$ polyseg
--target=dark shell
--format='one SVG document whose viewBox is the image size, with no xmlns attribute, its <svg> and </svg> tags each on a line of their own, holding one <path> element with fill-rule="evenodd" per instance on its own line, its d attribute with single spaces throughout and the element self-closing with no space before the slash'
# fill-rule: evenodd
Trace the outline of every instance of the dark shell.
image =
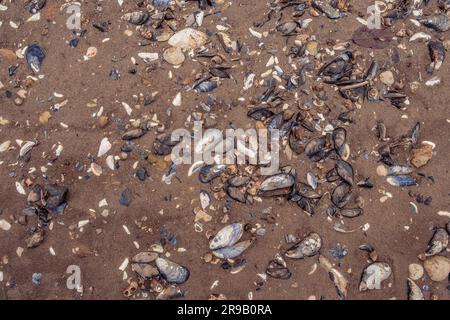
<svg viewBox="0 0 450 320">
<path fill-rule="evenodd" d="M 356 208 L 352 209 L 343 209 L 339 212 L 341 216 L 349 218 L 354 218 L 359 216 L 363 214 L 363 210 L 359 208 Z"/>
<path fill-rule="evenodd" d="M 146 133 L 144 130 L 137 128 L 139 129 L 133 129 L 126 132 L 122 135 L 122 140 L 131 140 L 139 138 L 145 134 Z"/>
<path fill-rule="evenodd" d="M 274 113 L 266 108 L 255 108 L 248 111 L 247 116 L 252 119 L 257 120 L 263 121 L 273 116 L 274 114 Z"/>
<path fill-rule="evenodd" d="M 31 0 L 31 2 L 27 5 L 28 9 L 31 14 L 35 14 L 39 11 L 45 6 L 46 2 L 46 0 Z"/>
<path fill-rule="evenodd" d="M 391 45 L 392 40 L 395 35 L 388 29 L 370 29 L 365 26 L 362 26 L 356 30 L 353 34 L 352 39 L 354 43 L 361 47 L 375 49 L 383 49 Z"/>
<path fill-rule="evenodd" d="M 283 124 L 284 120 L 283 119 L 283 114 L 281 113 L 274 115 L 269 121 L 267 125 L 267 128 L 270 133 L 271 133 L 276 129 L 280 129 Z"/>
<path fill-rule="evenodd" d="M 242 176 L 234 175 L 229 178 L 228 181 L 227 181 L 230 186 L 235 187 L 241 187 L 245 186 L 250 182 L 251 178 L 246 176 Z"/>
<path fill-rule="evenodd" d="M 221 165 L 206 165 L 201 168 L 199 174 L 199 178 L 200 182 L 204 183 L 208 183 L 210 182 L 221 175 L 224 171 L 225 170 L 225 166 Z"/>
<path fill-rule="evenodd" d="M 286 280 L 290 278 L 292 274 L 289 269 L 278 262 L 272 259 L 269 263 L 268 267 L 266 269 L 266 273 L 271 277 L 277 279 Z"/>
<path fill-rule="evenodd" d="M 338 155 L 342 157 L 344 151 L 347 135 L 347 131 L 343 128 L 340 127 L 333 130 L 332 137 L 333 142 L 335 150 Z"/>
<path fill-rule="evenodd" d="M 119 203 L 123 206 L 124 206 L 128 207 L 131 203 L 132 199 L 132 191 L 128 188 L 126 188 L 121 194 L 119 199 Z"/>
<path fill-rule="evenodd" d="M 217 84 L 216 82 L 208 81 L 203 81 L 195 86 L 195 91 L 199 93 L 206 92 L 210 92 L 217 88 Z"/>
<path fill-rule="evenodd" d="M 309 186 L 305 184 L 301 183 L 300 182 L 297 186 L 297 193 L 301 196 L 310 199 L 317 199 L 321 198 L 321 195 L 315 191 Z"/>
<path fill-rule="evenodd" d="M 444 32 L 450 30 L 450 23 L 448 15 L 443 13 L 444 14 L 440 14 L 426 17 L 417 20 L 425 26 L 434 30 L 438 32 Z"/>
<path fill-rule="evenodd" d="M 297 23 L 293 21 L 289 21 L 278 25 L 275 29 L 283 35 L 286 36 L 291 34 L 294 33 L 294 32 L 298 26 L 298 24 Z"/>
<path fill-rule="evenodd" d="M 335 188 L 332 193 L 332 200 L 333 204 L 337 206 L 339 208 L 343 208 L 348 202 L 350 198 L 350 190 L 351 190 L 350 186 L 345 182 L 343 182 Z"/>
<path fill-rule="evenodd" d="M 46 203 L 45 208 L 51 210 L 55 209 L 60 205 L 65 202 L 66 197 L 68 192 L 68 188 L 63 186 L 53 185 L 47 185 L 45 186 L 44 187 L 44 192 L 46 196 Z"/>
<path fill-rule="evenodd" d="M 187 281 L 190 275 L 189 270 L 185 267 L 177 264 L 169 260 L 162 258 L 156 258 L 156 265 L 161 275 L 164 279 L 170 283 L 182 284 Z"/>
<path fill-rule="evenodd" d="M 262 182 L 259 191 L 260 195 L 267 197 L 274 196 L 287 195 L 290 191 L 295 183 L 295 177 L 290 174 L 285 173 L 281 173 L 267 178 Z"/>
<path fill-rule="evenodd" d="M 25 56 L 28 64 L 33 71 L 35 73 L 39 73 L 43 62 L 45 58 L 45 53 L 43 49 L 38 45 L 37 44 L 33 44 L 26 49 Z"/>
<path fill-rule="evenodd" d="M 230 76 L 226 70 L 229 68 L 219 67 L 211 67 L 209 70 L 210 74 L 215 77 L 224 78 L 230 78 Z"/>
<path fill-rule="evenodd" d="M 173 147 L 177 145 L 180 141 L 176 141 L 172 140 L 171 134 L 163 134 L 159 136 L 158 136 L 154 143 L 153 147 L 154 151 L 157 155 L 163 156 L 171 154 Z"/>
<path fill-rule="evenodd" d="M 246 195 L 245 191 L 243 191 L 239 188 L 230 186 L 226 188 L 226 191 L 229 197 L 237 201 L 242 203 L 246 203 Z"/>
<path fill-rule="evenodd" d="M 342 160 L 338 160 L 335 167 L 337 174 L 346 182 L 351 185 L 353 185 L 354 181 L 354 173 L 353 168 L 350 163 L 347 162 Z"/>
<path fill-rule="evenodd" d="M 413 129 L 411 131 L 411 141 L 413 145 L 417 144 L 419 140 L 420 134 L 420 124 L 421 123 L 417 122 Z"/>
<path fill-rule="evenodd" d="M 156 300 L 169 300 L 184 297 L 185 293 L 184 291 L 175 286 L 168 286 L 161 291 L 156 298 Z"/>
<path fill-rule="evenodd" d="M 445 60 L 446 54 L 445 48 L 442 42 L 437 40 L 433 40 L 428 43 L 429 52 L 431 60 L 432 61 L 428 68 L 428 72 L 432 73 L 433 70 L 439 70 L 442 65 L 443 61 Z"/>
<path fill-rule="evenodd" d="M 141 11 L 138 11 L 134 12 L 128 13 L 122 16 L 122 19 L 134 25 L 141 25 L 145 23 L 149 18 L 149 14 L 145 12 Z"/>
<path fill-rule="evenodd" d="M 306 154 L 311 160 L 316 162 L 321 160 L 327 157 L 330 151 L 326 146 L 327 146 L 327 138 L 323 136 L 317 138 L 315 138 L 309 141 L 306 146 L 305 148 L 305 152 Z"/>
</svg>

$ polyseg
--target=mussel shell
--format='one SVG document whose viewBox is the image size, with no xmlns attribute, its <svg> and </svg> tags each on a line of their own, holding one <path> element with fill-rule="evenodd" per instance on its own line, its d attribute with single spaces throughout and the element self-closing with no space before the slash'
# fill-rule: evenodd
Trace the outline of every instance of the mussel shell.
<svg viewBox="0 0 450 320">
<path fill-rule="evenodd" d="M 333 129 L 332 138 L 333 142 L 336 153 L 340 156 L 342 156 L 344 147 L 345 146 L 347 134 L 346 129 L 339 127 L 334 130 Z"/>
<path fill-rule="evenodd" d="M 426 256 L 432 256 L 440 253 L 447 249 L 447 248 L 449 241 L 449 235 L 445 229 L 443 228 L 437 228 L 435 232 L 428 245 L 427 251 L 426 252 Z"/>
<path fill-rule="evenodd" d="M 156 258 L 156 265 L 161 275 L 164 279 L 170 283 L 182 284 L 187 281 L 190 275 L 189 270 L 185 267 L 177 264 L 169 260 L 162 258 Z"/>
<path fill-rule="evenodd" d="M 415 179 L 409 176 L 405 175 L 401 175 L 397 176 L 391 176 L 387 177 L 387 182 L 391 185 L 397 187 L 406 187 L 415 186 L 417 183 Z"/>
<path fill-rule="evenodd" d="M 241 189 L 236 187 L 228 186 L 226 189 L 226 191 L 229 197 L 232 198 L 232 199 L 242 203 L 246 203 L 247 199 L 245 191 L 241 190 Z"/>
<path fill-rule="evenodd" d="M 353 185 L 354 181 L 354 173 L 353 168 L 350 163 L 347 162 L 342 160 L 338 160 L 335 167 L 336 169 L 337 174 L 346 182 L 350 185 Z"/>
<path fill-rule="evenodd" d="M 184 297 L 185 293 L 184 291 L 175 286 L 168 286 L 161 291 L 156 298 L 156 300 L 169 300 Z"/>
<path fill-rule="evenodd" d="M 126 132 L 122 135 L 122 140 L 126 140 L 126 141 L 135 139 L 139 138 L 145 134 L 146 133 L 143 129 L 137 128 L 139 129 L 133 129 Z"/>
<path fill-rule="evenodd" d="M 134 25 L 141 25 L 145 23 L 149 18 L 149 14 L 145 12 L 141 11 L 136 11 L 134 12 L 128 13 L 122 16 L 122 19 Z"/>
<path fill-rule="evenodd" d="M 171 154 L 173 147 L 177 145 L 180 141 L 176 141 L 172 140 L 172 138 L 171 134 L 163 134 L 159 136 L 158 136 L 153 145 L 153 149 L 155 153 L 156 154 L 162 156 L 163 156 Z"/>
<path fill-rule="evenodd" d="M 46 2 L 46 0 L 32 0 L 27 6 L 29 11 L 31 14 L 35 14 L 39 11 L 45 6 Z"/>
<path fill-rule="evenodd" d="M 243 224 L 239 223 L 233 223 L 226 226 L 219 231 L 216 235 L 210 242 L 209 247 L 211 250 L 215 250 L 231 246 L 237 243 L 242 236 L 244 231 Z"/>
<path fill-rule="evenodd" d="M 440 14 L 426 17 L 418 20 L 421 24 L 438 32 L 444 32 L 449 30 L 450 28 L 450 23 L 448 15 L 443 13 L 444 14 Z"/>
<path fill-rule="evenodd" d="M 392 272 L 391 268 L 387 263 L 381 262 L 375 262 L 366 267 L 363 272 L 361 281 L 359 287 L 360 291 L 372 290 L 377 289 L 377 290 L 381 289 L 381 285 L 384 280 L 388 279 Z"/>
<path fill-rule="evenodd" d="M 294 127 L 289 136 L 289 145 L 292 151 L 293 151 L 297 154 L 301 154 L 305 151 L 305 147 L 306 147 L 308 141 L 305 139 L 297 139 L 295 134 L 294 133 L 295 128 Z"/>
<path fill-rule="evenodd" d="M 316 255 L 319 253 L 322 246 L 322 240 L 319 234 L 315 233 L 311 233 L 297 244 L 285 252 L 285 256 L 292 259 L 302 259 L 306 257 L 311 257 Z"/>
<path fill-rule="evenodd" d="M 343 209 L 339 212 L 341 216 L 349 218 L 354 218 L 359 216 L 363 214 L 363 209 L 359 208 L 354 208 L 350 209 L 346 208 L 347 209 Z"/>
<path fill-rule="evenodd" d="M 445 58 L 446 54 L 445 48 L 442 42 L 437 40 L 433 40 L 428 43 L 429 52 L 432 63 L 431 68 L 433 70 L 429 70 L 429 72 L 435 70 L 439 70 Z"/>
<path fill-rule="evenodd" d="M 55 209 L 61 204 L 64 202 L 68 193 L 68 188 L 63 186 L 59 186 L 55 184 L 51 184 L 53 185 L 45 185 L 44 188 L 44 193 L 46 196 L 46 203 L 45 208 L 51 210 Z"/>
<path fill-rule="evenodd" d="M 318 161 L 324 157 L 325 153 L 327 153 L 326 147 L 327 141 L 326 137 L 322 136 L 321 137 L 315 138 L 310 140 L 307 144 L 305 148 L 305 152 L 307 156 L 313 160 L 314 160 Z"/>
<path fill-rule="evenodd" d="M 222 165 L 206 165 L 201 168 L 199 172 L 199 178 L 200 182 L 205 183 L 205 184 L 210 182 L 221 175 L 224 171 L 226 166 Z"/>
<path fill-rule="evenodd" d="M 282 112 L 278 114 L 274 115 L 269 121 L 267 125 L 267 128 L 270 133 L 271 133 L 276 129 L 280 129 L 284 121 Z"/>
<path fill-rule="evenodd" d="M 292 21 L 288 21 L 288 22 L 283 23 L 276 26 L 276 30 L 281 33 L 285 36 L 289 35 L 294 32 L 298 25 L 296 22 Z"/>
<path fill-rule="evenodd" d="M 231 246 L 229 246 L 214 250 L 213 251 L 212 253 L 217 257 L 221 259 L 233 259 L 237 257 L 243 253 L 253 242 L 252 240 L 245 240 L 247 241 L 242 241 Z"/>
<path fill-rule="evenodd" d="M 233 187 L 241 187 L 245 186 L 250 182 L 251 178 L 246 176 L 242 176 L 234 175 L 235 176 L 231 176 L 227 181 L 228 184 Z"/>
<path fill-rule="evenodd" d="M 194 88 L 196 92 L 201 93 L 210 92 L 217 88 L 217 83 L 212 81 L 203 81 L 196 85 L 195 88 Z"/>
<path fill-rule="evenodd" d="M 335 205 L 339 208 L 343 208 L 348 202 L 350 198 L 350 192 L 351 188 L 350 185 L 345 182 L 343 182 L 337 186 L 333 191 L 332 194 L 332 198 L 331 198 L 334 205 Z"/>
<path fill-rule="evenodd" d="M 248 111 L 247 116 L 248 117 L 255 120 L 263 121 L 273 116 L 274 114 L 274 113 L 266 108 L 255 108 Z"/>
<path fill-rule="evenodd" d="M 34 44 L 26 48 L 25 56 L 28 64 L 33 71 L 35 73 L 41 72 L 40 71 L 41 67 L 46 55 L 44 51 L 38 44 Z"/>
<path fill-rule="evenodd" d="M 296 189 L 297 193 L 303 197 L 310 199 L 317 199 L 321 198 L 321 195 L 315 191 L 309 186 L 305 184 L 301 183 L 298 183 Z"/>
<path fill-rule="evenodd" d="M 278 279 L 286 280 L 290 278 L 292 274 L 289 269 L 281 264 L 274 260 L 270 260 L 268 267 L 266 269 L 266 274 L 273 278 Z"/>
<path fill-rule="evenodd" d="M 131 266 L 133 271 L 143 278 L 146 279 L 157 276 L 159 272 L 155 266 L 151 264 L 158 258 L 158 254 L 151 252 L 142 252 L 133 257 Z"/>
<path fill-rule="evenodd" d="M 269 177 L 264 180 L 261 184 L 259 191 L 260 195 L 269 197 L 270 196 L 275 196 L 286 195 L 290 192 L 296 181 L 295 177 L 293 175 L 286 173 L 281 173 Z"/>
</svg>

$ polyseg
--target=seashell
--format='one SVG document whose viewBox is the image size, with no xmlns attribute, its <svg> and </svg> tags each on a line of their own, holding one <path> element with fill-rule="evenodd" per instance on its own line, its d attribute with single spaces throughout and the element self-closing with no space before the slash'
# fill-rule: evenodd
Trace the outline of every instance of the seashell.
<svg viewBox="0 0 450 320">
<path fill-rule="evenodd" d="M 92 173 L 96 176 L 101 176 L 103 172 L 103 170 L 100 165 L 99 165 L 95 163 L 91 163 L 90 170 L 91 168 Z"/>
<path fill-rule="evenodd" d="M 400 175 L 398 176 L 390 176 L 386 179 L 389 184 L 396 187 L 407 187 L 414 186 L 417 184 L 416 180 L 409 176 L 405 175 Z"/>
<path fill-rule="evenodd" d="M 97 55 L 98 51 L 99 50 L 95 47 L 89 47 L 86 52 L 85 56 L 85 60 L 88 60 L 95 57 Z"/>
<path fill-rule="evenodd" d="M 414 172 L 414 169 L 410 166 L 398 166 L 400 165 L 386 167 L 386 166 L 381 165 L 377 167 L 377 174 L 381 176 L 391 176 L 406 175 L 410 174 Z"/>
<path fill-rule="evenodd" d="M 433 256 L 442 252 L 447 249 L 447 248 L 449 241 L 449 235 L 445 229 L 443 228 L 437 228 L 435 232 L 428 245 L 428 247 L 425 254 L 427 256 Z"/>
<path fill-rule="evenodd" d="M 325 137 L 320 137 L 312 139 L 306 144 L 305 149 L 305 154 L 313 161 L 318 161 L 322 159 L 327 155 L 328 151 L 326 148 L 326 144 L 327 142 Z"/>
<path fill-rule="evenodd" d="M 111 170 L 115 170 L 116 168 L 116 164 L 115 159 L 113 155 L 108 155 L 106 159 L 106 163 L 109 169 Z"/>
<path fill-rule="evenodd" d="M 287 269 L 286 264 L 283 259 L 281 262 L 279 259 L 275 259 L 270 261 L 268 266 L 266 269 L 266 274 L 272 277 L 272 278 L 286 280 L 290 278 L 292 274 L 288 268 Z"/>
<path fill-rule="evenodd" d="M 153 0 L 152 2 L 154 6 L 170 6 L 174 4 L 175 2 L 172 0 Z"/>
<path fill-rule="evenodd" d="M 298 26 L 298 24 L 294 21 L 290 21 L 283 23 L 276 26 L 276 30 L 279 32 L 284 36 L 290 35 L 291 34 L 295 31 Z"/>
<path fill-rule="evenodd" d="M 28 64 L 34 73 L 39 73 L 42 65 L 45 58 L 45 54 L 43 49 L 37 44 L 34 44 L 26 48 L 25 54 L 26 60 Z"/>
<path fill-rule="evenodd" d="M 342 160 L 338 160 L 336 163 L 335 168 L 338 175 L 346 182 L 350 185 L 353 185 L 354 181 L 354 176 L 353 167 L 347 162 Z"/>
<path fill-rule="evenodd" d="M 352 218 L 357 217 L 363 214 L 363 210 L 360 208 L 355 208 L 353 209 L 343 209 L 339 212 L 343 217 Z"/>
<path fill-rule="evenodd" d="M 201 168 L 199 174 L 199 178 L 200 182 L 205 183 L 205 184 L 210 182 L 221 175 L 224 171 L 226 167 L 224 166 L 226 165 L 206 165 Z"/>
<path fill-rule="evenodd" d="M 301 183 L 299 183 L 296 188 L 297 194 L 298 194 L 302 197 L 309 199 L 319 199 L 323 196 L 312 189 L 312 188 L 305 184 Z"/>
<path fill-rule="evenodd" d="M 39 11 L 45 6 L 46 2 L 46 0 L 32 0 L 28 3 L 27 7 L 29 12 L 34 15 L 35 14 Z"/>
<path fill-rule="evenodd" d="M 230 78 L 230 76 L 226 70 L 229 68 L 219 67 L 211 67 L 209 70 L 210 74 L 214 77 L 225 78 Z"/>
<path fill-rule="evenodd" d="M 0 222 L 0 229 L 4 231 L 9 231 L 11 228 L 11 224 L 7 221 L 5 219 L 1 219 Z"/>
<path fill-rule="evenodd" d="M 156 53 L 140 52 L 142 53 L 138 53 L 138 57 L 139 57 L 144 60 L 145 63 L 150 63 L 159 59 L 159 55 L 160 54 Z"/>
<path fill-rule="evenodd" d="M 334 205 L 335 205 L 339 208 L 343 208 L 348 202 L 350 197 L 350 186 L 345 182 L 343 182 L 339 185 L 333 190 L 331 198 Z"/>
<path fill-rule="evenodd" d="M 274 114 L 273 112 L 265 108 L 255 108 L 249 111 L 248 110 L 247 117 L 248 117 L 254 120 L 264 121 L 269 118 L 273 116 Z"/>
<path fill-rule="evenodd" d="M 171 47 L 166 49 L 163 53 L 163 57 L 169 64 L 176 65 L 180 65 L 185 61 L 185 57 L 183 53 L 181 48 L 175 47 Z"/>
<path fill-rule="evenodd" d="M 433 15 L 418 19 L 418 20 L 421 24 L 438 32 L 444 32 L 450 30 L 450 23 L 449 18 L 447 14 L 441 13 L 443 14 Z"/>
<path fill-rule="evenodd" d="M 169 39 L 168 44 L 174 47 L 177 47 L 181 49 L 186 50 L 196 49 L 202 47 L 209 40 L 206 34 L 200 31 L 191 28 L 187 28 L 177 32 Z"/>
<path fill-rule="evenodd" d="M 169 286 L 165 288 L 157 295 L 156 300 L 169 300 L 179 298 L 184 296 L 186 294 L 182 290 L 175 286 Z"/>
<path fill-rule="evenodd" d="M 325 0 L 313 0 L 312 3 L 313 8 L 314 8 L 325 14 L 329 19 L 337 19 L 341 17 L 341 13 L 338 10 L 331 6 L 331 4 Z"/>
<path fill-rule="evenodd" d="M 174 141 L 171 134 L 163 134 L 158 136 L 154 143 L 153 148 L 155 153 L 160 156 L 163 156 L 171 154 L 173 147 L 177 145 L 180 141 Z"/>
<path fill-rule="evenodd" d="M 196 85 L 194 89 L 198 93 L 210 92 L 217 88 L 217 83 L 212 81 L 203 81 Z"/>
<path fill-rule="evenodd" d="M 141 11 L 137 11 L 129 13 L 128 13 L 122 16 L 122 20 L 126 21 L 134 25 L 141 25 L 145 23 L 149 18 L 149 14 L 145 12 Z"/>
<path fill-rule="evenodd" d="M 143 129 L 137 128 L 139 129 L 133 129 L 126 132 L 121 136 L 122 140 L 130 141 L 131 140 L 137 139 L 144 135 L 146 133 Z"/>
<path fill-rule="evenodd" d="M 11 144 L 11 142 L 12 141 L 8 140 L 6 141 L 1 144 L 0 145 L 0 153 L 4 152 L 8 150 Z"/>
<path fill-rule="evenodd" d="M 201 190 L 200 193 L 200 203 L 203 210 L 204 210 L 209 207 L 209 206 L 211 202 L 211 198 L 208 192 L 209 191 Z"/>
<path fill-rule="evenodd" d="M 420 288 L 413 280 L 409 279 L 407 279 L 408 291 L 408 300 L 424 300 L 424 297 L 422 292 Z"/>
<path fill-rule="evenodd" d="M 226 52 L 229 54 L 233 53 L 232 52 L 237 50 L 237 45 L 236 41 L 231 40 L 231 39 L 228 34 L 227 34 L 223 32 L 218 32 L 217 35 L 217 37 L 225 52 Z"/>
<path fill-rule="evenodd" d="M 110 150 L 112 146 L 107 137 L 103 138 L 100 144 L 98 152 L 97 157 L 101 157 L 106 154 Z"/>
<path fill-rule="evenodd" d="M 26 195 L 26 192 L 23 186 L 20 182 L 17 182 L 15 183 L 16 189 L 19 194 Z"/>
<path fill-rule="evenodd" d="M 347 297 L 348 287 L 348 282 L 346 278 L 335 268 L 333 266 L 329 260 L 325 257 L 321 255 L 319 255 L 319 263 L 328 273 L 331 280 L 332 280 L 334 284 L 340 299 L 344 299 Z"/>
<path fill-rule="evenodd" d="M 227 181 L 227 182 L 230 186 L 237 187 L 241 187 L 245 186 L 250 182 L 251 178 L 246 176 L 242 176 L 234 175 L 235 176 L 231 176 Z"/>
<path fill-rule="evenodd" d="M 309 185 L 310 186 L 314 189 L 312 190 L 316 190 L 318 186 L 318 182 L 317 177 L 313 174 L 309 172 L 307 174 L 307 181 Z"/>
<path fill-rule="evenodd" d="M 412 37 L 408 40 L 411 42 L 412 42 L 419 39 L 425 39 L 423 40 L 427 41 L 431 39 L 431 36 L 423 32 L 418 32 L 411 36 Z"/>
<path fill-rule="evenodd" d="M 290 174 L 286 173 L 282 173 L 271 176 L 267 178 L 262 182 L 259 190 L 259 194 L 265 197 L 284 195 L 288 194 L 290 192 L 296 181 L 295 177 Z"/>
<path fill-rule="evenodd" d="M 372 290 L 377 289 L 377 290 L 381 289 L 381 285 L 383 281 L 389 278 L 392 272 L 390 267 L 387 263 L 379 262 L 375 262 L 366 267 L 363 272 L 362 279 L 359 286 L 360 291 Z"/>
<path fill-rule="evenodd" d="M 213 254 L 217 257 L 221 259 L 233 259 L 237 257 L 243 253 L 253 242 L 252 240 L 246 240 L 233 245 L 213 250 Z"/>
<path fill-rule="evenodd" d="M 161 275 L 164 279 L 170 283 L 182 284 L 187 281 L 190 275 L 189 270 L 185 267 L 163 258 L 156 258 L 156 265 Z"/>
<path fill-rule="evenodd" d="M 242 203 L 246 203 L 247 201 L 246 193 L 242 191 L 238 188 L 237 187 L 227 186 L 226 191 L 229 197 L 232 198 L 232 199 Z"/>
<path fill-rule="evenodd" d="M 306 257 L 310 257 L 314 256 L 318 254 L 322 246 L 322 240 L 319 234 L 315 233 L 310 233 L 310 234 L 293 247 L 287 251 L 286 250 L 285 256 L 292 259 L 303 259 Z"/>
<path fill-rule="evenodd" d="M 424 261 L 424 268 L 431 280 L 437 282 L 445 281 L 448 277 L 450 272 L 450 261 L 447 257 L 441 256 L 436 255 L 429 258 Z"/>
<path fill-rule="evenodd" d="M 159 273 L 158 269 L 154 266 L 150 264 L 154 262 L 158 258 L 158 254 L 153 252 L 141 252 L 133 257 L 131 266 L 133 271 L 135 272 L 140 276 L 145 279 L 151 278 L 157 276 Z"/>
<path fill-rule="evenodd" d="M 50 184 L 52 185 L 45 185 L 44 188 L 44 195 L 45 193 L 47 195 L 45 208 L 51 210 L 57 209 L 59 206 L 65 202 L 67 194 L 68 194 L 68 188 L 64 186 L 59 186 L 55 184 Z"/>
<path fill-rule="evenodd" d="M 209 247 L 211 250 L 215 250 L 231 246 L 237 243 L 243 234 L 243 225 L 240 223 L 233 223 L 222 228 L 210 242 Z"/>
</svg>

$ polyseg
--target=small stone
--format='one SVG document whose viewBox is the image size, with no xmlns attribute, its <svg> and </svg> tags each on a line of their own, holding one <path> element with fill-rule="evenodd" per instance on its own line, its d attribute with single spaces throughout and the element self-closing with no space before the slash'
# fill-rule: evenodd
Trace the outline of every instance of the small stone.
<svg viewBox="0 0 450 320">
<path fill-rule="evenodd" d="M 380 81 L 384 84 L 388 86 L 392 86 L 395 82 L 394 76 L 392 72 L 388 70 L 389 71 L 382 72 L 380 75 Z"/>
<path fill-rule="evenodd" d="M 39 246 L 44 240 L 44 231 L 42 230 L 36 232 L 25 240 L 26 243 L 28 248 L 34 248 Z"/>
<path fill-rule="evenodd" d="M 424 263 L 424 268 L 427 273 L 431 279 L 432 280 L 436 282 L 440 282 L 445 280 L 447 279 L 450 272 L 450 259 L 447 258 L 443 256 L 435 256 L 428 258 Z"/>
<path fill-rule="evenodd" d="M 104 128 L 108 125 L 109 121 L 109 118 L 106 116 L 102 116 L 98 118 L 98 125 L 101 127 L 99 128 Z"/>
<path fill-rule="evenodd" d="M 313 56 L 317 55 L 318 51 L 318 42 L 314 41 L 310 41 L 306 46 L 306 50 L 309 54 Z"/>
</svg>

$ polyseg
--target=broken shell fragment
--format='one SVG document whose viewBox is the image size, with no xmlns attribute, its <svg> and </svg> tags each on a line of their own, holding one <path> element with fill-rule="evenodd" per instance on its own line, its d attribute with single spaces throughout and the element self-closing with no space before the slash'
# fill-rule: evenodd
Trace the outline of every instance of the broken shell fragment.
<svg viewBox="0 0 450 320">
<path fill-rule="evenodd" d="M 359 288 L 360 291 L 372 290 L 376 289 L 377 290 L 381 289 L 382 282 L 389 278 L 392 272 L 390 267 L 387 263 L 381 262 L 375 262 L 366 267 L 363 273 Z"/>
<path fill-rule="evenodd" d="M 126 21 L 134 25 L 141 25 L 145 23 L 149 18 L 149 14 L 145 12 L 141 11 L 138 11 L 134 12 L 128 13 L 122 16 L 122 20 Z"/>
<path fill-rule="evenodd" d="M 285 256 L 292 259 L 303 259 L 306 257 L 310 257 L 314 256 L 319 253 L 322 246 L 322 240 L 320 236 L 316 233 L 311 233 L 297 244 L 293 247 L 287 251 L 286 250 Z"/>
<path fill-rule="evenodd" d="M 426 251 L 426 256 L 432 256 L 440 253 L 447 249 L 447 248 L 449 241 L 449 236 L 447 232 L 444 228 L 437 228 L 435 232 L 428 245 L 428 247 Z"/>
<path fill-rule="evenodd" d="M 332 264 L 325 256 L 319 255 L 319 262 L 322 267 L 328 272 L 330 279 L 334 284 L 340 299 L 344 299 L 347 297 L 348 287 L 348 280 L 344 277 L 342 273 L 335 268 L 334 268 Z"/>
<path fill-rule="evenodd" d="M 396 187 L 406 187 L 415 186 L 417 183 L 415 179 L 409 176 L 405 175 L 400 175 L 398 176 L 390 176 L 386 179 L 389 184 Z"/>
<path fill-rule="evenodd" d="M 164 279 L 170 283 L 182 284 L 187 281 L 190 275 L 189 270 L 185 267 L 163 258 L 156 258 L 156 265 L 161 275 Z"/>
<path fill-rule="evenodd" d="M 420 288 L 413 280 L 409 279 L 407 279 L 408 291 L 408 300 L 424 300 L 424 297 L 422 292 Z"/>
<path fill-rule="evenodd" d="M 159 273 L 156 267 L 150 263 L 154 263 L 158 257 L 158 254 L 153 252 L 142 252 L 133 257 L 131 266 L 133 271 L 143 278 L 146 279 L 157 276 Z"/>
</svg>

